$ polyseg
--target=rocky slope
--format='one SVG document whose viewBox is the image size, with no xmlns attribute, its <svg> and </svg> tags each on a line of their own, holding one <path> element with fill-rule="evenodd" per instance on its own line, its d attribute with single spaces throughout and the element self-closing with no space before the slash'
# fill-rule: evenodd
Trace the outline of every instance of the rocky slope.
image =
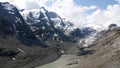
<svg viewBox="0 0 120 68">
<path fill-rule="evenodd" d="M 106 31 L 103 31 L 97 35 L 99 35 L 99 38 L 92 44 L 90 48 L 85 48 L 85 51 L 89 51 L 93 50 L 93 53 L 89 54 L 85 53 L 86 54 L 79 57 L 80 62 L 79 62 L 77 67 L 75 68 L 119 68 L 120 66 L 120 41 L 119 43 L 120 39 L 120 28 L 118 27 L 115 28 L 111 30 L 110 29 Z"/>
<path fill-rule="evenodd" d="M 51 63 L 41 66 L 35 68 L 50 68 L 48 67 L 53 68 L 120 68 L 120 42 L 119 44 L 120 38 L 120 27 L 118 27 L 114 24 L 115 25 L 111 24 L 110 25 L 108 30 L 100 31 L 102 32 L 98 33 L 96 37 L 97 37 L 97 40 L 95 41 L 90 45 L 88 46 L 90 47 L 79 47 L 78 52 L 79 50 L 78 55 L 79 56 L 71 55 L 65 55 L 61 56 L 61 58 L 56 61 L 52 63 Z M 81 41 L 80 45 L 82 46 L 88 43 L 82 43 Z"/>
<path fill-rule="evenodd" d="M 26 10 L 24 10 L 20 12 L 22 15 L 25 21 L 30 27 L 34 34 L 40 39 L 42 39 L 40 40 L 44 42 L 47 41 L 45 42 L 49 41 L 48 39 L 56 41 L 70 41 L 68 42 L 76 41 L 75 37 L 76 39 L 76 37 L 80 39 L 80 38 L 84 38 L 85 37 L 93 32 L 95 32 L 95 30 L 89 27 L 86 27 L 82 29 L 76 28 L 73 23 L 70 22 L 66 20 L 61 18 L 60 16 L 53 12 L 48 11 L 43 7 L 39 8 L 41 9 Z M 51 43 L 46 43 L 49 44 Z"/>
</svg>

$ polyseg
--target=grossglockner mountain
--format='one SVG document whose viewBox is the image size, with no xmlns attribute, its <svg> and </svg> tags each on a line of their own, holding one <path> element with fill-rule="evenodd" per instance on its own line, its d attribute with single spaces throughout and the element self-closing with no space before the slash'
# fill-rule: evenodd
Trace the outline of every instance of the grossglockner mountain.
<svg viewBox="0 0 120 68">
<path fill-rule="evenodd" d="M 31 68 L 36 66 L 45 64 L 53 61 L 59 57 L 64 53 L 65 54 L 72 53 L 76 47 L 76 41 L 77 43 L 80 39 L 84 38 L 92 33 L 96 32 L 95 31 L 95 30 L 89 27 L 81 28 L 83 29 L 77 28 L 74 25 L 74 24 L 67 20 L 62 18 L 54 12 L 49 11 L 42 7 L 40 9 L 26 10 L 27 9 L 18 10 L 14 5 L 7 3 L 9 2 L 1 3 L 0 1 L 0 68 Z"/>
</svg>

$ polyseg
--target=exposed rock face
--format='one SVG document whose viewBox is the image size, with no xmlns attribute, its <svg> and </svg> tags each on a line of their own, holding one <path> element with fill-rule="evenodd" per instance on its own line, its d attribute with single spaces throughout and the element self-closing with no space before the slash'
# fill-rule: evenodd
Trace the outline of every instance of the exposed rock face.
<svg viewBox="0 0 120 68">
<path fill-rule="evenodd" d="M 99 34 L 103 34 L 98 36 L 100 37 L 92 44 L 90 48 L 85 48 L 84 51 L 88 50 L 91 51 L 89 50 L 93 50 L 95 51 L 91 54 L 87 54 L 87 53 L 84 55 L 79 57 L 80 62 L 79 63 L 77 67 L 75 68 L 119 68 L 120 66 L 120 58 L 119 60 L 120 56 L 120 42 L 119 44 L 120 38 L 120 29 L 118 26 L 116 29 L 103 31 Z"/>
<path fill-rule="evenodd" d="M 108 26 L 109 30 L 111 30 L 117 27 L 117 25 L 115 24 L 111 24 Z"/>
<path fill-rule="evenodd" d="M 33 10 L 26 10 L 20 13 L 23 15 L 23 16 L 27 24 L 29 25 L 35 36 L 37 36 L 37 38 L 38 38 L 43 42 L 47 41 L 49 39 L 53 40 L 51 39 L 55 37 L 55 35 L 60 39 L 63 41 L 71 41 L 70 38 L 67 37 L 64 33 L 64 32 L 59 29 L 55 28 L 55 27 L 54 23 L 51 19 L 52 16 L 50 15 L 49 17 L 49 14 L 51 14 L 51 12 L 49 13 L 46 9 L 42 8 L 40 9 L 44 11 L 37 10 L 31 11 Z"/>
<path fill-rule="evenodd" d="M 88 35 L 90 35 L 90 34 L 95 32 L 95 30 L 90 28 L 91 27 L 86 27 L 82 29 L 77 28 L 70 32 L 69 34 L 74 37 L 84 38 L 85 37 Z"/>
<path fill-rule="evenodd" d="M 0 13 L 1 19 L 0 17 L 1 24 L 0 22 L 1 27 L 0 28 L 2 31 L 2 33 L 6 34 L 10 34 L 15 35 L 19 38 L 18 39 L 22 41 L 22 43 L 29 45 L 33 45 L 33 44 L 37 45 L 41 45 L 41 46 L 45 44 L 40 43 L 42 42 L 38 40 L 33 33 L 30 28 L 25 22 L 21 15 L 17 9 L 17 8 L 10 4 L 6 2 L 7 3 L 0 3 L 0 9 L 1 9 Z"/>
<path fill-rule="evenodd" d="M 43 6 L 41 9 L 27 10 L 22 11 L 21 13 L 26 22 L 30 27 L 34 34 L 43 42 L 48 41 L 48 39 L 54 40 L 52 39 L 55 37 L 59 38 L 59 40 L 63 41 L 67 41 L 71 42 L 74 40 L 72 39 L 78 37 L 80 40 L 80 38 L 84 38 L 85 37 L 95 31 L 89 27 L 88 27 L 81 29 L 75 27 L 74 24 L 73 24 L 70 22 L 64 19 L 63 19 L 58 15 L 56 13 L 47 11 Z"/>
</svg>

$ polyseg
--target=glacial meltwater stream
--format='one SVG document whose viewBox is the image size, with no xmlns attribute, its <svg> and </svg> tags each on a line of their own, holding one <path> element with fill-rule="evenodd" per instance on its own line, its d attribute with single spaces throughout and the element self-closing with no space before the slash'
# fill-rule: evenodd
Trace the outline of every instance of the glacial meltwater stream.
<svg viewBox="0 0 120 68">
<path fill-rule="evenodd" d="M 77 65 L 79 60 L 75 57 L 77 56 L 69 55 L 62 55 L 60 58 L 53 62 L 42 66 L 36 67 L 37 68 L 75 68 Z"/>
</svg>

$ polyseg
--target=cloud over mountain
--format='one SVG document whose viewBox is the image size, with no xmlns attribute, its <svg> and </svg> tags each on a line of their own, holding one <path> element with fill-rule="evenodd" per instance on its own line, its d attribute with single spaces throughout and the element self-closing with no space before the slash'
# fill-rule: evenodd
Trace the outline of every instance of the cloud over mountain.
<svg viewBox="0 0 120 68">
<path fill-rule="evenodd" d="M 28 9 L 38 9 L 42 6 L 47 7 L 45 8 L 51 11 L 53 11 L 60 15 L 60 16 L 69 20 L 73 22 L 77 27 L 88 26 L 92 26 L 96 28 L 96 26 L 99 27 L 99 26 L 101 27 L 105 27 L 105 28 L 111 23 L 115 23 L 119 25 L 120 25 L 119 23 L 120 21 L 120 13 L 119 15 L 120 9 L 119 10 L 120 6 L 120 0 L 114 0 L 119 2 L 117 3 L 119 4 L 109 5 L 105 8 L 107 9 L 101 9 L 96 6 L 97 5 L 86 6 L 82 6 L 75 3 L 74 0 L 18 0 L 20 1 L 14 0 L 1 0 L 1 2 L 4 2 L 2 1 L 7 2 L 5 1 L 10 2 L 18 7 L 18 8 L 23 9 L 21 8 Z"/>
</svg>

